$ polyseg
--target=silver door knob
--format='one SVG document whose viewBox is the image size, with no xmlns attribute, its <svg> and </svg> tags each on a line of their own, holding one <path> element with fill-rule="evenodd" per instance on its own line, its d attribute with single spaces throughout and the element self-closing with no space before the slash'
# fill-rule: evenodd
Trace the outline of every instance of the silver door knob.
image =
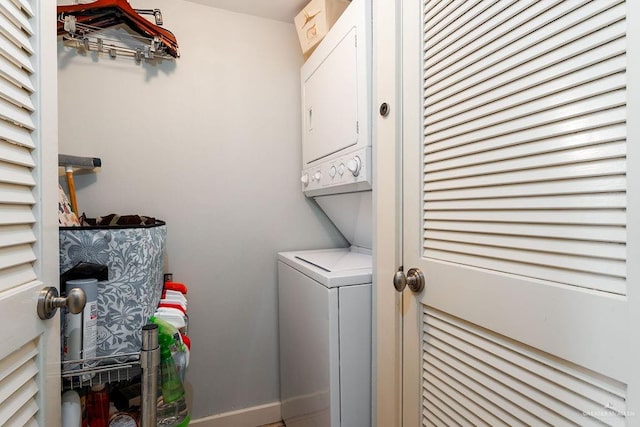
<svg viewBox="0 0 640 427">
<path fill-rule="evenodd" d="M 40 319 L 44 320 L 52 318 L 55 314 L 57 309 L 65 306 L 69 312 L 75 314 L 82 312 L 86 303 L 86 295 L 83 289 L 77 288 L 72 288 L 66 297 L 59 297 L 59 293 L 55 287 L 45 287 L 40 292 L 37 304 L 37 312 Z"/>
<path fill-rule="evenodd" d="M 395 289 L 399 292 L 402 292 L 407 285 L 413 293 L 418 293 L 423 290 L 425 285 L 425 281 L 423 273 L 419 269 L 415 268 L 409 269 L 406 275 L 406 277 L 402 267 L 400 267 L 398 271 L 395 273 L 393 281 Z"/>
</svg>

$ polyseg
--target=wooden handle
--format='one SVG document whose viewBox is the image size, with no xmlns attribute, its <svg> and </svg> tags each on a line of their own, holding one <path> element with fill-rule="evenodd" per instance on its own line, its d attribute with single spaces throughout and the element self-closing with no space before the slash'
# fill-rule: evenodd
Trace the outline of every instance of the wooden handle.
<svg viewBox="0 0 640 427">
<path fill-rule="evenodd" d="M 76 194 L 73 175 L 73 171 L 70 167 L 65 170 L 67 181 L 70 201 L 73 212 L 79 217 Z"/>
</svg>

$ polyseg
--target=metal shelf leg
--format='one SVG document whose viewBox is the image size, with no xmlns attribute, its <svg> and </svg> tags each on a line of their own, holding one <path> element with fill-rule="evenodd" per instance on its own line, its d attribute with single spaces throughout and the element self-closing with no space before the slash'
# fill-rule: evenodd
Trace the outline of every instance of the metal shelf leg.
<svg viewBox="0 0 640 427">
<path fill-rule="evenodd" d="M 141 427 L 156 427 L 157 413 L 156 415 L 157 405 L 158 380 L 160 361 L 160 351 L 158 341 L 158 325 L 154 324 L 147 324 L 142 329 L 142 347 L 140 355 L 140 360 L 142 371 L 142 385 Z"/>
</svg>

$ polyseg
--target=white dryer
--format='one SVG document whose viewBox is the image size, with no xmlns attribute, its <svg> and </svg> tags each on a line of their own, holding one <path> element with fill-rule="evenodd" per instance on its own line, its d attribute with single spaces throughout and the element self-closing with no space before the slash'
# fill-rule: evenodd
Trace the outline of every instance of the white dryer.
<svg viewBox="0 0 640 427">
<path fill-rule="evenodd" d="M 287 427 L 369 427 L 371 423 L 371 301 L 372 263 L 370 251 L 354 248 L 335 249 L 278 253 L 279 297 L 280 370 L 281 412 Z"/>
</svg>

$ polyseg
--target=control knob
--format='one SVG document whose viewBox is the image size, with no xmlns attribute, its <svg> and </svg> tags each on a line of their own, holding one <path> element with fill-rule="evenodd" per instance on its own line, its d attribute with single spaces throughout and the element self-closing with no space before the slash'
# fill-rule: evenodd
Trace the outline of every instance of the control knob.
<svg viewBox="0 0 640 427">
<path fill-rule="evenodd" d="M 309 183 L 309 177 L 308 173 L 304 173 L 301 177 L 300 180 L 304 187 L 307 187 Z"/>
<path fill-rule="evenodd" d="M 333 165 L 332 165 L 329 171 L 329 174 L 331 178 L 334 178 L 336 176 L 337 170 L 335 166 Z"/>
<path fill-rule="evenodd" d="M 358 155 L 353 158 L 351 159 L 347 162 L 347 169 L 351 172 L 354 177 L 358 176 L 361 170 L 361 161 Z"/>
<path fill-rule="evenodd" d="M 314 177 L 315 181 L 319 182 L 321 178 L 321 173 L 322 172 L 319 171 L 315 172 Z"/>
</svg>

